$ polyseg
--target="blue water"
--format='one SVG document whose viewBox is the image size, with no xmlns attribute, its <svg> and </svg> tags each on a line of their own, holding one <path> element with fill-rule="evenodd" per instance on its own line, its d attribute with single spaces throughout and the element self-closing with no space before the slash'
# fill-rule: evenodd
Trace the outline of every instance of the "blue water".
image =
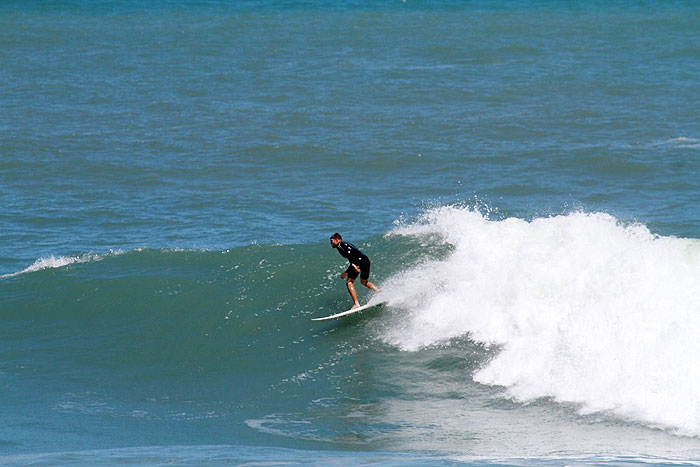
<svg viewBox="0 0 700 467">
<path fill-rule="evenodd" d="M 696 2 L 502 1 L 152 1 L 95 2 L 91 1 L 0 1 L 0 463 L 39 465 L 113 463 L 208 465 L 253 462 L 372 464 L 562 465 L 691 464 L 700 460 L 699 372 L 700 292 L 700 6 Z M 317 324 L 309 319 L 348 308 L 349 298 L 339 275 L 346 266 L 326 240 L 336 230 L 372 257 L 372 278 L 389 304 L 341 321 Z M 362 302 L 372 296 L 358 285 Z"/>
</svg>

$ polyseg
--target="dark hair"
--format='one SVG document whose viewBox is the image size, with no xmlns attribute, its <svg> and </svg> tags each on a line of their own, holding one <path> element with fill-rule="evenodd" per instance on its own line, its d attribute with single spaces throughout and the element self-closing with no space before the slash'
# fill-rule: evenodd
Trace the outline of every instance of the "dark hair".
<svg viewBox="0 0 700 467">
<path fill-rule="evenodd" d="M 342 238 L 340 234 L 336 232 L 330 238 L 330 239 L 334 239 L 341 240 L 342 242 Z"/>
</svg>

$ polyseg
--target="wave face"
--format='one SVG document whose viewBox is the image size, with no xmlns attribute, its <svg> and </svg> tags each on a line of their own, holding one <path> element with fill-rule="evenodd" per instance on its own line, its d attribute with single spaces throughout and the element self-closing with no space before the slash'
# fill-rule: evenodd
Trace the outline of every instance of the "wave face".
<svg viewBox="0 0 700 467">
<path fill-rule="evenodd" d="M 622 418 L 692 436 L 700 436 L 700 405 L 697 395 L 700 379 L 700 244 L 698 240 L 653 235 L 643 224 L 623 224 L 608 214 L 579 212 L 527 221 L 514 218 L 491 220 L 474 209 L 445 207 L 428 211 L 418 222 L 396 228 L 391 234 L 421 239 L 426 244 L 442 243 L 452 249 L 444 258 L 427 260 L 391 277 L 384 286 L 383 294 L 406 311 L 404 318 L 384 333 L 383 340 L 408 352 L 443 344 L 466 333 L 474 341 L 500 349 L 490 361 L 474 373 L 475 382 L 506 387 L 509 396 L 521 402 L 543 398 L 578 404 L 580 413 L 607 412 Z"/>
<path fill-rule="evenodd" d="M 635 455 L 698 457 L 697 439 L 673 434 L 698 435 L 693 390 L 698 381 L 694 282 L 698 276 L 697 241 L 653 236 L 641 225 L 622 225 L 609 215 L 576 213 L 550 218 L 493 220 L 471 209 L 446 207 L 427 212 L 420 221 L 356 243 L 372 260 L 372 279 L 390 304 L 333 322 L 314 322 L 310 319 L 346 309 L 351 304 L 340 275 L 348 263 L 324 242 L 290 245 L 250 245 L 223 251 L 152 249 L 47 257 L 0 280 L 0 430 L 0 439 L 9 454 L 64 453 L 53 465 L 82 452 L 128 447 L 189 446 L 262 446 L 317 451 L 427 452 L 492 459 L 519 457 L 538 460 L 547 458 Z M 357 287 L 363 303 L 371 296 L 365 288 Z M 131 453 L 106 451 L 96 455 L 127 456 Z M 234 448 L 226 456 L 236 459 L 240 451 Z"/>
</svg>

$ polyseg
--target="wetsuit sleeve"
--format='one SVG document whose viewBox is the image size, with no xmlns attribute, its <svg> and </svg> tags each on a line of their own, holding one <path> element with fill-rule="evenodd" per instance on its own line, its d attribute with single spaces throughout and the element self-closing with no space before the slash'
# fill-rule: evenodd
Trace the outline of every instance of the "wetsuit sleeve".
<svg viewBox="0 0 700 467">
<path fill-rule="evenodd" d="M 362 262 L 367 259 L 366 255 L 365 255 L 358 249 L 353 245 L 349 243 L 345 242 L 341 242 L 337 248 L 340 254 L 344 257 L 348 259 L 351 263 L 359 265 Z"/>
</svg>

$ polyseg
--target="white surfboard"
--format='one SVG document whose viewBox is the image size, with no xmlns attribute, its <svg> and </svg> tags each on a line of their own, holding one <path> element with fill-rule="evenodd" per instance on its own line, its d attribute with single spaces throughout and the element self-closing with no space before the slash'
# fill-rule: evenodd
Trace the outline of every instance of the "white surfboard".
<svg viewBox="0 0 700 467">
<path fill-rule="evenodd" d="M 369 303 L 356 308 L 352 309 L 338 313 L 329 316 L 318 318 L 313 318 L 312 321 L 319 321 L 332 319 L 356 313 L 362 311 L 366 309 L 385 304 L 388 302 L 382 301 L 380 302 Z"/>
</svg>

